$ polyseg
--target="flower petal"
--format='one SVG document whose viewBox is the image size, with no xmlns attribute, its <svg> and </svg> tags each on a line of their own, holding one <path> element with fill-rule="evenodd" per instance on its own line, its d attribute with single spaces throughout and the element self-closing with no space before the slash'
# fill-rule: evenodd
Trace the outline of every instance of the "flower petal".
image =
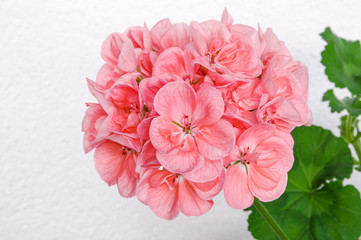
<svg viewBox="0 0 361 240">
<path fill-rule="evenodd" d="M 253 166 L 249 166 L 248 170 L 249 178 L 249 187 L 253 195 L 257 197 L 260 200 L 264 202 L 272 201 L 280 197 L 285 190 L 287 183 L 287 173 L 272 171 L 266 168 L 257 167 Z"/>
<path fill-rule="evenodd" d="M 243 152 L 247 152 L 247 148 L 249 148 L 251 152 L 252 151 L 261 143 L 267 139 L 273 136 L 274 136 L 275 128 L 272 126 L 268 124 L 258 124 L 251 127 L 244 132 L 238 139 L 236 144 L 240 149 Z"/>
<path fill-rule="evenodd" d="M 232 207 L 238 209 L 244 209 L 249 207 L 253 204 L 254 198 L 248 186 L 248 182 L 246 170 L 241 164 L 235 164 L 237 165 L 232 165 L 227 168 L 227 170 L 224 187 L 224 195 L 227 203 Z"/>
<path fill-rule="evenodd" d="M 222 190 L 225 178 L 225 173 L 224 168 L 223 168 L 219 176 L 215 179 L 207 182 L 201 183 L 196 182 L 192 182 L 192 186 L 193 186 L 197 194 L 200 198 L 205 200 L 209 200 L 213 198 Z"/>
<path fill-rule="evenodd" d="M 184 82 L 178 81 L 174 81 L 176 82 L 171 82 L 167 84 L 159 90 L 154 99 L 154 107 L 158 114 L 178 123 L 180 123 L 185 115 L 192 116 L 194 112 L 196 105 L 196 95 L 192 87 L 188 84 Z"/>
<path fill-rule="evenodd" d="M 97 148 L 96 148 L 94 156 L 95 160 L 95 165 L 96 169 L 104 181 L 111 185 L 115 184 L 120 175 L 123 170 L 124 172 L 125 164 L 125 155 L 122 154 L 122 148 L 123 146 L 111 141 L 107 141 Z"/>
<path fill-rule="evenodd" d="M 183 130 L 166 117 L 160 116 L 161 117 L 154 118 L 151 123 L 149 132 L 150 138 L 151 141 L 154 147 L 159 151 L 166 153 L 174 149 L 178 146 L 181 141 L 183 134 Z"/>
<path fill-rule="evenodd" d="M 216 122 L 215 124 L 203 126 L 199 128 L 195 138 L 198 146 L 199 152 L 206 158 L 212 160 L 216 160 L 227 156 L 232 150 L 235 143 L 235 136 L 233 128 L 231 124 L 225 120 L 221 119 Z"/>
<path fill-rule="evenodd" d="M 137 67 L 137 62 L 135 50 L 133 45 L 130 39 L 127 39 L 124 43 L 122 47 L 122 49 L 119 56 L 119 61 L 118 65 L 121 70 L 125 72 L 135 72 Z"/>
<path fill-rule="evenodd" d="M 188 181 L 183 178 L 180 178 L 178 188 L 179 186 L 179 192 L 178 201 L 179 207 L 183 214 L 187 216 L 199 216 L 210 210 L 213 204 L 213 200 L 204 200 L 200 198 L 199 197 L 192 187 Z"/>
<path fill-rule="evenodd" d="M 222 116 L 224 111 L 224 102 L 221 94 L 218 90 L 213 87 L 203 87 L 196 93 L 197 97 L 197 106 L 193 116 L 193 123 L 200 126 L 212 124 L 219 120 Z"/>
<path fill-rule="evenodd" d="M 205 159 L 202 163 L 197 166 L 197 168 L 192 170 L 192 171 L 182 174 L 189 181 L 202 183 L 210 181 L 215 179 L 219 177 L 224 167 L 223 166 L 223 161 L 221 160 L 211 160 Z"/>
<path fill-rule="evenodd" d="M 173 219 L 178 216 L 179 212 L 179 210 L 177 202 L 177 187 L 172 190 L 171 190 L 165 182 L 158 187 L 156 188 L 150 188 L 148 189 L 147 200 L 147 204 L 156 215 L 162 218 L 170 220 Z"/>
<path fill-rule="evenodd" d="M 182 151 L 177 148 L 167 153 L 163 153 L 159 151 L 157 151 L 156 155 L 159 162 L 168 170 L 175 173 L 183 173 L 188 172 L 195 168 L 199 164 L 203 161 L 203 157 L 197 152 L 199 151 L 194 151 L 188 152 Z"/>
</svg>

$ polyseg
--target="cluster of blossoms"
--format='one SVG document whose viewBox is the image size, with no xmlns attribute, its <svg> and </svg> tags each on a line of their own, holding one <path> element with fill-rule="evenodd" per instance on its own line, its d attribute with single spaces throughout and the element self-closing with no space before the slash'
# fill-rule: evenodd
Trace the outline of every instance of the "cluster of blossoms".
<svg viewBox="0 0 361 240">
<path fill-rule="evenodd" d="M 99 103 L 89 103 L 83 122 L 85 153 L 95 148 L 95 167 L 104 181 L 110 185 L 117 184 L 120 195 L 124 197 L 136 196 L 140 201 L 149 206 L 154 213 L 162 218 L 173 219 L 181 212 L 188 216 L 200 215 L 210 210 L 213 204 L 212 200 L 223 188 L 226 201 L 232 208 L 243 209 L 252 205 L 255 196 L 262 201 L 271 201 L 278 198 L 285 190 L 288 172 L 293 165 L 293 140 L 290 133 L 295 127 L 311 123 L 311 113 L 307 104 L 308 90 L 308 71 L 303 63 L 294 60 L 282 41 L 278 40 L 270 28 L 264 32 L 245 25 L 233 24 L 233 19 L 225 9 L 221 21 L 211 20 L 200 23 L 196 22 L 171 24 L 169 19 L 160 20 L 150 31 L 147 27 L 130 27 L 125 33 L 113 33 L 103 43 L 101 55 L 105 62 L 98 74 L 95 82 L 88 80 L 89 90 Z"/>
</svg>

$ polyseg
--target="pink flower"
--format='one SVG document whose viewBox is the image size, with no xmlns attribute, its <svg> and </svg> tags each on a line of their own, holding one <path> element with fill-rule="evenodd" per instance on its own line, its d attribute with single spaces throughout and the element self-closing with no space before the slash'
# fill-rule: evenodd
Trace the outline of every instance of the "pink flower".
<svg viewBox="0 0 361 240">
<path fill-rule="evenodd" d="M 260 27 L 258 31 L 261 44 L 265 46 L 264 47 L 261 58 L 264 63 L 265 63 L 269 60 L 276 55 L 283 55 L 289 57 L 291 57 L 291 55 L 287 48 L 285 47 L 284 42 L 280 41 L 277 37 L 272 31 L 272 29 L 268 28 L 267 29 L 265 33 L 262 32 Z"/>
<path fill-rule="evenodd" d="M 264 92 L 272 99 L 276 97 L 282 97 L 288 99 L 293 106 L 293 108 L 297 110 L 301 119 L 296 126 L 300 126 L 304 124 L 310 125 L 312 118 L 311 112 L 307 104 L 308 92 L 308 71 L 304 64 L 300 62 L 291 61 L 293 60 L 288 57 L 282 56 L 277 56 L 270 60 L 268 65 L 263 74 L 261 80 L 261 86 Z"/>
<path fill-rule="evenodd" d="M 87 103 L 88 108 L 84 117 L 82 125 L 82 131 L 85 132 L 83 140 L 83 144 L 85 153 L 89 152 L 96 147 L 101 144 L 110 133 L 106 127 L 105 119 L 107 118 L 107 115 L 99 104 L 93 103 Z"/>
<path fill-rule="evenodd" d="M 275 134 L 274 128 L 267 124 L 259 124 L 253 126 L 245 131 L 238 139 L 234 149 L 230 155 L 224 159 L 226 165 L 228 165 L 226 175 L 224 190 L 225 199 L 232 208 L 243 209 L 252 205 L 255 196 L 262 201 L 271 201 L 276 199 L 284 192 L 287 182 L 287 172 L 291 169 L 293 162 L 293 154 L 292 149 L 288 144 Z"/>
<path fill-rule="evenodd" d="M 204 158 L 212 160 L 217 160 L 228 155 L 232 149 L 234 144 L 235 138 L 232 127 L 227 121 L 220 119 L 224 110 L 224 104 L 220 93 L 215 89 L 211 87 L 205 87 L 201 89 L 196 93 L 190 85 L 180 81 L 176 81 L 167 84 L 159 90 L 154 100 L 154 107 L 160 116 L 153 120 L 150 127 L 150 138 L 154 146 L 157 150 L 157 158 L 162 165 L 167 169 L 173 172 L 182 173 L 192 170 Z"/>
<path fill-rule="evenodd" d="M 203 66 L 212 72 L 230 75 L 237 78 L 250 78 L 257 77 L 262 73 L 263 64 L 260 58 L 262 50 L 258 35 L 255 29 L 244 25 L 235 25 L 229 26 L 229 23 L 227 24 L 229 28 L 219 21 L 212 20 L 201 23 L 193 22 L 191 24 L 193 43 L 199 55 L 194 61 L 194 62 Z"/>
<path fill-rule="evenodd" d="M 162 167 L 156 158 L 156 151 L 149 141 L 145 144 L 141 158 L 142 166 L 146 169 L 141 178 L 137 188 L 137 196 L 140 201 L 148 205 L 157 216 L 170 220 L 176 217 L 179 213 L 179 211 L 188 216 L 199 216 L 210 210 L 213 204 L 212 198 L 218 194 L 222 189 L 224 178 L 224 170 L 222 166 L 218 174 L 209 181 L 203 182 L 199 182 L 187 179 L 184 175 L 170 172 Z M 203 175 L 199 171 L 196 175 Z M 212 164 L 213 160 L 208 162 Z"/>
<path fill-rule="evenodd" d="M 139 174 L 134 170 L 136 169 L 137 153 L 133 150 L 111 141 L 107 141 L 103 143 L 103 144 L 96 148 L 94 157 L 95 159 L 95 166 L 98 172 L 102 178 L 108 185 L 112 185 L 117 184 L 120 195 L 124 197 L 131 197 L 135 195 L 136 184 L 137 184 L 139 178 Z"/>
<path fill-rule="evenodd" d="M 128 28 L 124 33 L 112 33 L 102 44 L 101 55 L 105 62 L 98 72 L 95 82 L 87 79 L 89 90 L 98 103 L 87 103 L 87 110 L 82 124 L 84 152 L 88 153 L 95 148 L 95 166 L 103 180 L 110 185 L 117 184 L 120 195 L 126 197 L 136 196 L 140 201 L 149 206 L 156 215 L 166 219 L 173 219 L 181 212 L 188 216 L 200 215 L 210 210 L 213 204 L 212 198 L 224 188 L 225 199 L 234 208 L 245 208 L 251 205 L 255 196 L 262 201 L 271 201 L 283 194 L 287 181 L 287 174 L 293 163 L 292 148 L 294 143 L 290 133 L 295 126 L 311 125 L 312 115 L 307 103 L 308 93 L 308 72 L 304 64 L 294 60 L 283 42 L 269 28 L 264 32 L 245 25 L 233 24 L 233 19 L 225 8 L 221 21 L 211 20 L 200 23 L 196 22 L 172 24 L 168 19 L 163 19 L 149 30 L 147 25 Z"/>
</svg>

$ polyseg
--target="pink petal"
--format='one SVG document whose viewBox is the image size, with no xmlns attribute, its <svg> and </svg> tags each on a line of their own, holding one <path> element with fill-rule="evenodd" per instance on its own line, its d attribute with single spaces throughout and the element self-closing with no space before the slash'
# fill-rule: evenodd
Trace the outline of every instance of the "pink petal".
<svg viewBox="0 0 361 240">
<path fill-rule="evenodd" d="M 263 167 L 271 169 L 275 171 L 282 172 L 288 172 L 291 168 L 293 164 L 294 160 L 293 154 L 293 150 L 283 139 L 276 137 L 271 137 L 260 144 L 257 148 L 257 153 L 261 156 L 257 160 L 257 167 Z"/>
<path fill-rule="evenodd" d="M 110 110 L 111 106 L 112 108 L 112 103 L 111 103 L 105 99 L 105 94 L 98 89 L 96 83 L 91 80 L 87 78 L 87 82 L 89 90 L 93 96 L 97 99 L 99 103 L 107 114 L 109 114 Z"/>
<path fill-rule="evenodd" d="M 233 20 L 232 16 L 228 13 L 227 8 L 225 8 L 222 15 L 221 22 L 228 28 L 232 25 L 233 21 Z"/>
<path fill-rule="evenodd" d="M 203 161 L 203 157 L 196 151 L 187 152 L 179 150 L 180 149 L 175 149 L 167 153 L 163 153 L 159 151 L 157 151 L 156 155 L 159 162 L 168 170 L 175 173 L 183 173 L 188 172 L 197 167 L 197 164 L 199 164 Z"/>
<path fill-rule="evenodd" d="M 145 169 L 153 167 L 159 167 L 160 165 L 156 157 L 156 150 L 149 140 L 144 144 L 144 145 L 142 150 L 139 156 L 139 164 L 142 169 Z M 138 171 L 139 173 L 139 170 Z"/>
<path fill-rule="evenodd" d="M 193 186 L 195 191 L 200 198 L 205 200 L 209 200 L 213 198 L 222 190 L 224 181 L 225 179 L 225 173 L 224 168 L 223 168 L 220 175 L 215 179 L 210 181 L 201 183 L 195 182 L 191 182 L 192 186 Z"/>
<path fill-rule="evenodd" d="M 247 148 L 249 148 L 251 152 L 252 151 L 261 143 L 267 139 L 273 136 L 274 136 L 275 128 L 272 126 L 268 124 L 258 124 L 251 127 L 244 132 L 238 139 L 236 144 L 240 149 L 243 152 L 247 152 Z"/>
<path fill-rule="evenodd" d="M 154 98 L 159 90 L 165 85 L 170 82 L 172 82 L 176 80 L 180 80 L 178 78 L 172 75 L 168 74 L 165 75 L 147 78 L 142 80 L 139 85 L 139 91 L 145 104 L 148 108 L 152 109 L 153 107 Z"/>
<path fill-rule="evenodd" d="M 180 48 L 176 47 L 172 47 L 167 49 L 159 55 L 153 67 L 152 75 L 155 76 L 163 75 L 163 74 L 167 73 L 176 75 L 181 78 L 186 74 L 185 57 L 183 52 Z"/>
<path fill-rule="evenodd" d="M 141 121 L 137 128 L 137 133 L 139 137 L 139 138 L 144 139 L 146 140 L 150 138 L 149 135 L 149 131 L 151 123 L 154 118 L 155 117 L 148 117 L 150 118 L 146 118 Z"/>
<path fill-rule="evenodd" d="M 122 48 L 123 43 L 125 38 L 122 34 L 118 33 L 114 33 L 112 34 L 106 38 L 102 45 L 101 53 L 101 57 L 108 63 L 109 63 L 114 66 L 115 65 L 117 65 L 119 56 Z"/>
<path fill-rule="evenodd" d="M 149 51 L 153 50 L 151 49 L 152 47 L 152 43 L 151 34 L 146 24 L 144 22 L 143 33 L 143 44 L 144 50 Z"/>
<path fill-rule="evenodd" d="M 114 82 L 113 77 L 113 67 L 109 64 L 104 64 L 99 71 L 96 78 L 96 83 L 105 88 L 109 88 Z"/>
<path fill-rule="evenodd" d="M 188 180 L 194 182 L 198 182 L 202 183 L 210 181 L 215 179 L 219 177 L 224 167 L 223 166 L 223 161 L 221 160 L 211 160 L 205 159 L 202 163 L 197 166 L 197 168 L 192 170 L 192 171 L 181 174 Z"/>
<path fill-rule="evenodd" d="M 148 192 L 150 188 L 149 179 L 149 177 L 153 175 L 159 169 L 147 169 L 141 177 L 138 184 L 137 183 L 136 191 L 137 197 L 139 201 L 145 204 L 147 204 L 147 198 Z"/>
<path fill-rule="evenodd" d="M 95 166 L 98 172 L 104 181 L 111 185 L 115 184 L 122 171 L 124 171 L 125 155 L 122 154 L 122 146 L 116 143 L 109 141 L 107 141 L 97 148 L 94 155 L 95 161 Z"/>
<path fill-rule="evenodd" d="M 178 23 L 173 25 L 166 31 L 161 40 L 162 45 L 163 49 L 165 49 L 173 47 L 182 47 L 187 43 L 190 41 L 191 37 L 190 29 L 188 25 L 184 23 Z"/>
<path fill-rule="evenodd" d="M 257 197 L 260 200 L 264 202 L 272 201 L 278 198 L 282 195 L 285 190 L 287 183 L 287 173 L 283 173 L 279 172 L 271 171 L 265 168 L 250 166 L 248 169 L 249 179 L 249 187 L 253 195 Z"/>
<path fill-rule="evenodd" d="M 253 204 L 254 198 L 248 186 L 248 182 L 247 175 L 245 167 L 240 164 L 230 165 L 227 170 L 224 187 L 224 195 L 227 203 L 232 207 L 238 209 L 244 209 L 249 207 Z"/>
<path fill-rule="evenodd" d="M 193 117 L 194 124 L 199 126 L 212 124 L 219 120 L 223 114 L 224 110 L 224 102 L 221 93 L 216 89 L 212 87 L 203 87 L 196 93 L 197 97 L 197 106 L 195 111 Z"/>
<path fill-rule="evenodd" d="M 191 86 L 186 83 L 178 81 L 170 82 L 160 89 L 154 99 L 154 107 L 158 114 L 178 123 L 183 119 L 185 115 L 192 116 L 196 106 L 196 95 L 194 91 Z"/>
<path fill-rule="evenodd" d="M 149 133 L 151 142 L 156 149 L 162 152 L 166 153 L 174 149 L 179 146 L 180 143 L 183 135 L 183 130 L 166 117 L 160 116 L 161 117 L 154 118 L 151 123 Z"/>
<path fill-rule="evenodd" d="M 142 143 L 140 139 L 135 139 L 124 134 L 111 134 L 111 135 L 107 137 L 107 139 L 127 147 L 136 151 L 139 152 L 141 151 Z"/>
<path fill-rule="evenodd" d="M 125 170 L 120 176 L 117 180 L 117 185 L 119 194 L 122 196 L 127 198 L 132 197 L 135 195 L 137 182 L 139 177 L 137 173 L 135 172 L 136 164 L 136 157 L 134 153 L 127 154 L 129 154 L 127 158 L 124 167 L 125 165 Z"/>
<path fill-rule="evenodd" d="M 159 51 L 162 50 L 161 41 L 162 36 L 165 34 L 165 33 L 172 25 L 169 19 L 168 18 L 166 19 L 161 20 L 155 25 L 154 25 L 150 31 L 151 35 L 151 38 L 153 42 L 154 47 Z"/>
<path fill-rule="evenodd" d="M 199 151 L 204 157 L 212 160 L 216 160 L 226 156 L 230 153 L 233 148 L 235 141 L 235 137 L 232 125 L 225 120 L 221 119 L 215 123 L 211 125 L 203 126 L 199 128 L 195 138 L 198 146 Z"/>
<path fill-rule="evenodd" d="M 165 182 L 158 187 L 156 188 L 150 188 L 148 189 L 147 200 L 147 204 L 156 215 L 162 218 L 170 220 L 173 219 L 178 216 L 179 212 L 179 210 L 177 202 L 178 197 L 177 194 L 177 188 L 171 190 Z"/>
<path fill-rule="evenodd" d="M 134 47 L 130 39 L 127 39 L 124 43 L 122 47 L 122 49 L 120 53 L 118 66 L 119 66 L 120 69 L 125 72 L 135 72 L 136 70 L 137 65 L 137 61 Z"/>
<path fill-rule="evenodd" d="M 183 214 L 187 216 L 199 216 L 210 210 L 213 204 L 213 201 L 209 200 L 204 200 L 200 198 L 194 190 L 192 186 L 188 183 L 188 181 L 183 178 L 180 178 L 179 183 L 179 192 L 178 201 L 179 207 Z"/>
</svg>

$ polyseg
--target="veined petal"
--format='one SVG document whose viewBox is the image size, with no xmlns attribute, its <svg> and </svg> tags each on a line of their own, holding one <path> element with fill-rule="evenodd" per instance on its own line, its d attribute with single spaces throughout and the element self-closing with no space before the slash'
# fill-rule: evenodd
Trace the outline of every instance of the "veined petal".
<svg viewBox="0 0 361 240">
<path fill-rule="evenodd" d="M 245 167 L 240 164 L 230 165 L 227 170 L 224 187 L 224 195 L 227 203 L 232 207 L 238 209 L 244 209 L 249 207 L 253 204 L 254 198 L 248 186 L 248 180 L 246 171 Z"/>
<path fill-rule="evenodd" d="M 196 95 L 194 91 L 190 85 L 184 82 L 178 81 L 174 81 L 176 82 L 171 82 L 167 84 L 159 90 L 154 99 L 154 107 L 158 114 L 178 123 L 183 119 L 185 115 L 192 116 L 194 112 L 196 105 Z"/>
<path fill-rule="evenodd" d="M 183 214 L 187 216 L 199 216 L 210 210 L 213 204 L 213 200 L 204 200 L 200 198 L 199 197 L 192 187 L 188 181 L 183 178 L 180 178 L 178 185 L 179 189 L 179 193 L 178 200 L 179 207 Z"/>
<path fill-rule="evenodd" d="M 280 197 L 285 190 L 287 183 L 287 173 L 272 171 L 266 168 L 257 167 L 253 166 L 249 166 L 248 170 L 249 176 L 249 187 L 254 196 L 255 196 L 260 200 L 264 202 L 272 201 Z"/>
<path fill-rule="evenodd" d="M 151 141 L 153 145 L 158 151 L 166 153 L 176 148 L 180 143 L 182 139 L 183 132 L 182 128 L 179 127 L 166 117 L 160 116 L 161 117 L 154 118 L 151 123 L 149 132 L 150 138 Z"/>
<path fill-rule="evenodd" d="M 191 34 L 190 29 L 188 25 L 184 23 L 178 23 L 173 25 L 166 31 L 161 40 L 162 45 L 163 49 L 167 49 L 173 47 L 182 47 L 187 43 L 189 42 L 191 38 Z"/>
<path fill-rule="evenodd" d="M 185 57 L 183 52 L 181 48 L 176 47 L 172 47 L 167 49 L 159 55 L 155 63 L 154 64 L 152 74 L 153 76 L 157 76 L 162 75 L 167 73 L 176 75 L 181 78 L 186 74 Z"/>
<path fill-rule="evenodd" d="M 119 61 L 118 65 L 121 70 L 127 72 L 134 72 L 136 71 L 137 63 L 136 55 L 134 47 L 130 39 L 127 39 L 124 43 L 122 47 L 122 49 L 119 56 Z"/>
<path fill-rule="evenodd" d="M 268 124 L 258 124 L 251 127 L 244 132 L 238 139 L 236 144 L 240 149 L 242 152 L 246 152 L 248 147 L 248 150 L 252 151 L 261 143 L 267 139 L 273 136 L 274 136 L 275 128 L 272 126 Z"/>
<path fill-rule="evenodd" d="M 259 154 L 259 158 L 257 160 L 256 167 L 265 167 L 275 171 L 287 173 L 292 167 L 294 161 L 293 152 L 292 148 L 283 140 L 277 137 L 271 137 L 265 141 L 257 147 L 257 153 Z"/>
<path fill-rule="evenodd" d="M 195 138 L 198 146 L 199 151 L 204 157 L 208 159 L 215 160 L 225 157 L 231 152 L 235 143 L 235 136 L 233 128 L 231 124 L 225 120 L 221 119 L 216 122 L 215 124 L 203 126 L 199 128 Z"/>
<path fill-rule="evenodd" d="M 203 87 L 196 93 L 197 97 L 197 106 L 195 111 L 193 117 L 194 124 L 199 126 L 212 124 L 219 120 L 222 116 L 224 111 L 224 102 L 221 93 L 216 89 L 212 87 Z"/>
<path fill-rule="evenodd" d="M 178 216 L 179 212 L 179 210 L 177 202 L 178 197 L 177 194 L 178 190 L 178 186 L 172 190 L 171 190 L 165 182 L 158 187 L 156 188 L 150 188 L 148 189 L 147 200 L 147 204 L 156 215 L 162 218 L 170 220 L 173 219 Z"/>
<path fill-rule="evenodd" d="M 216 179 L 206 182 L 201 183 L 197 182 L 191 182 L 192 186 L 193 186 L 195 191 L 200 198 L 205 200 L 209 200 L 213 198 L 222 190 L 225 178 L 225 171 L 223 167 L 222 170 L 220 174 Z"/>
<path fill-rule="evenodd" d="M 224 167 L 223 166 L 223 161 L 221 160 L 211 160 L 205 159 L 202 163 L 197 166 L 197 168 L 192 170 L 192 171 L 185 173 L 181 174 L 189 181 L 202 183 L 210 181 L 215 179 L 219 177 Z"/>
<path fill-rule="evenodd" d="M 163 153 L 159 151 L 157 151 L 156 155 L 159 162 L 168 170 L 175 173 L 183 173 L 188 172 L 197 167 L 197 164 L 199 164 L 203 161 L 203 157 L 196 151 L 187 152 L 179 150 L 178 148 L 175 149 L 167 153 Z"/>
<path fill-rule="evenodd" d="M 138 180 L 137 178 L 134 178 L 131 176 L 125 171 L 121 175 L 117 180 L 117 185 L 119 194 L 123 197 L 128 198 L 132 197 L 135 195 L 136 191 L 136 187 Z"/>
<path fill-rule="evenodd" d="M 115 184 L 120 175 L 124 170 L 125 160 L 125 156 L 122 150 L 122 146 L 114 142 L 108 141 L 96 148 L 94 156 L 95 160 L 95 166 L 98 172 L 104 181 L 111 185 Z"/>
</svg>

